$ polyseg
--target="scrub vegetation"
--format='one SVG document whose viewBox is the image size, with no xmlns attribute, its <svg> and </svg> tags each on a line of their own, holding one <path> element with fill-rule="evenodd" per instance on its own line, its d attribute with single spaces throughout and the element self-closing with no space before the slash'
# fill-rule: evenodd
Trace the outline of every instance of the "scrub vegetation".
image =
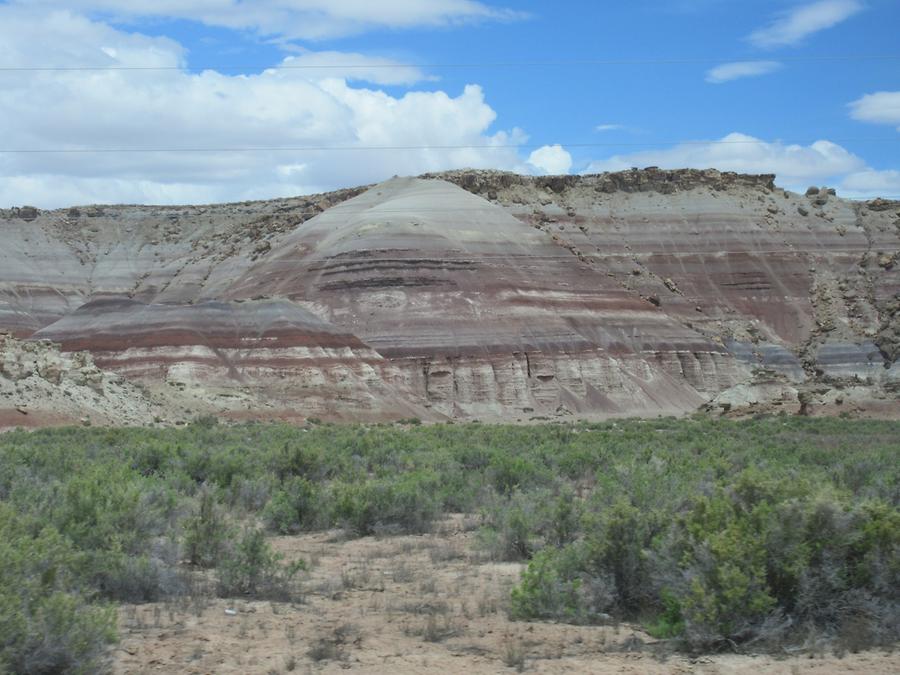
<svg viewBox="0 0 900 675">
<path fill-rule="evenodd" d="M 289 600 L 303 594 L 304 562 L 286 563 L 271 547 L 266 536 L 341 528 L 349 538 L 426 532 L 448 513 L 477 515 L 483 558 L 528 563 L 508 603 L 513 618 L 586 624 L 620 621 L 639 622 L 652 636 L 691 651 L 797 648 L 814 636 L 844 650 L 893 645 L 900 634 L 900 423 L 775 417 L 737 422 L 699 418 L 521 426 L 457 425 L 292 426 L 251 424 L 227 427 L 206 419 L 177 430 L 67 428 L 0 435 L 0 672 L 96 672 L 105 668 L 107 647 L 115 641 L 115 604 L 149 602 L 192 595 L 201 583 L 223 597 Z"/>
</svg>

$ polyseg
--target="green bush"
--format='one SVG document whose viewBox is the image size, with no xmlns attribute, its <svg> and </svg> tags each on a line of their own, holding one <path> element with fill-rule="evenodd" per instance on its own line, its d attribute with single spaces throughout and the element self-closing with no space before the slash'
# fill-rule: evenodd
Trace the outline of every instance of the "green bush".
<svg viewBox="0 0 900 675">
<path fill-rule="evenodd" d="M 440 505 L 437 498 L 436 486 L 431 476 L 417 473 L 397 477 L 394 481 L 382 480 L 370 480 L 359 483 L 338 483 L 332 487 L 333 511 L 332 521 L 356 536 L 365 536 L 382 532 L 396 532 L 419 533 L 428 531 L 439 512 Z"/>
<path fill-rule="evenodd" d="M 482 511 L 484 526 L 479 534 L 479 542 L 492 559 L 508 561 L 527 560 L 538 550 L 546 546 L 562 546 L 576 539 L 580 535 L 583 507 L 570 488 L 563 488 L 555 492 L 543 489 L 524 492 L 517 490 L 510 496 L 494 498 Z"/>
<path fill-rule="evenodd" d="M 674 517 L 639 510 L 622 500 L 595 515 L 584 538 L 560 549 L 546 549 L 533 558 L 512 596 L 513 615 L 525 618 L 548 618 L 581 622 L 608 610 L 623 617 L 644 618 L 649 631 L 659 637 L 680 637 L 693 649 L 753 642 L 779 643 L 791 638 L 791 627 L 814 627 L 826 635 L 840 637 L 854 632 L 854 645 L 889 644 L 900 635 L 900 563 L 900 517 L 896 509 L 875 501 L 853 505 L 826 486 L 813 486 L 807 481 L 768 476 L 757 470 L 747 470 L 706 494 L 688 500 Z"/>
<path fill-rule="evenodd" d="M 685 621 L 681 603 L 677 597 L 665 589 L 660 596 L 662 611 L 652 620 L 645 625 L 648 634 L 658 639 L 666 639 L 677 638 L 685 633 Z"/>
<path fill-rule="evenodd" d="M 531 560 L 512 601 L 514 616 L 583 622 L 620 618 L 643 622 L 652 632 L 699 650 L 744 643 L 798 646 L 812 634 L 844 648 L 892 644 L 900 634 L 899 423 L 865 420 L 766 418 L 737 422 L 696 418 L 537 425 L 312 425 L 302 428 L 273 424 L 215 425 L 209 420 L 177 429 L 60 429 L 0 434 L 0 503 L 25 534 L 4 542 L 4 557 L 31 556 L 31 568 L 8 573 L 2 592 L 6 615 L 21 617 L 5 624 L 4 659 L 11 663 L 37 625 L 67 626 L 65 606 L 81 607 L 87 622 L 67 628 L 74 640 L 54 639 L 67 653 L 101 634 L 92 612 L 104 610 L 102 600 L 149 601 L 191 592 L 193 571 L 182 560 L 217 569 L 223 593 L 276 595 L 290 589 L 289 571 L 254 528 L 230 544 L 240 525 L 261 522 L 281 534 L 341 526 L 356 536 L 427 531 L 442 514 L 463 512 L 484 517 L 479 538 L 494 558 Z M 56 543 L 49 568 L 36 563 L 35 542 Z M 70 663 L 95 663 L 89 649 Z M 44 606 L 60 620 L 41 618 Z"/>
<path fill-rule="evenodd" d="M 52 528 L 48 527 L 35 534 L 26 527 L 7 505 L 0 503 L 0 672 L 21 673 L 94 673 L 105 669 L 109 646 L 115 639 L 115 613 L 112 607 L 91 603 L 85 580 L 85 560 L 83 555 L 76 551 Z"/>
<path fill-rule="evenodd" d="M 479 542 L 492 559 L 506 561 L 528 560 L 540 546 L 540 537 L 542 529 L 540 508 L 541 499 L 532 499 L 533 495 L 515 491 L 511 496 L 496 498 L 483 513 L 484 526 L 479 533 Z"/>
<path fill-rule="evenodd" d="M 216 565 L 222 555 L 230 529 L 212 491 L 208 486 L 204 485 L 199 492 L 199 507 L 197 513 L 188 519 L 184 525 L 184 544 L 189 563 L 203 567 L 212 567 Z"/>
<path fill-rule="evenodd" d="M 535 463 L 528 458 L 507 452 L 495 452 L 491 458 L 488 467 L 489 476 L 498 493 L 508 496 L 518 489 L 525 489 L 537 481 L 540 471 Z"/>
<path fill-rule="evenodd" d="M 316 484 L 302 477 L 296 476 L 287 480 L 281 489 L 276 491 L 263 511 L 263 517 L 268 527 L 281 534 L 290 534 L 313 529 L 318 525 L 322 517 L 321 508 L 321 502 L 322 496 Z"/>
<path fill-rule="evenodd" d="M 188 584 L 187 575 L 179 569 L 175 560 L 166 561 L 147 555 L 129 556 L 113 553 L 91 555 L 92 584 L 105 598 L 134 603 L 153 602 L 172 597 L 183 595 L 186 591 Z"/>
<path fill-rule="evenodd" d="M 122 463 L 110 461 L 90 465 L 69 478 L 61 487 L 59 503 L 50 510 L 50 517 L 59 530 L 67 535 L 77 547 L 83 550 L 120 550 L 127 553 L 139 553 L 148 539 L 163 532 L 174 503 L 174 497 L 165 490 L 153 490 L 143 479 Z"/>
<path fill-rule="evenodd" d="M 218 568 L 218 586 L 220 595 L 227 597 L 243 595 L 281 600 L 290 600 L 293 596 L 292 584 L 296 575 L 306 567 L 301 560 L 286 566 L 282 562 L 284 557 L 275 552 L 268 543 L 262 530 L 248 528 L 237 543 L 221 562 Z"/>
<path fill-rule="evenodd" d="M 548 548 L 537 553 L 523 573 L 520 584 L 512 591 L 510 613 L 512 617 L 522 619 L 551 619 L 577 623 L 590 622 L 590 613 L 582 595 L 582 580 L 579 573 L 582 566 L 580 559 L 581 553 L 580 547 L 571 546 L 562 549 Z"/>
<path fill-rule="evenodd" d="M 648 551 L 659 520 L 651 514 L 645 514 L 623 500 L 590 519 L 588 534 L 584 538 L 560 548 L 549 547 L 541 551 L 529 565 L 518 588 L 514 592 L 514 614 L 521 617 L 565 619 L 580 623 L 611 612 L 620 615 L 634 615 L 654 597 Z"/>
</svg>

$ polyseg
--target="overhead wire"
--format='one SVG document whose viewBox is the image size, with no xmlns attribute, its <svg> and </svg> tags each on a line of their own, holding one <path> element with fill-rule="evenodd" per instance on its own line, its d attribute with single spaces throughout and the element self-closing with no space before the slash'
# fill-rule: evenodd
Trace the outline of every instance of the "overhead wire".
<svg viewBox="0 0 900 675">
<path fill-rule="evenodd" d="M 133 153 L 201 153 L 280 152 L 372 151 L 412 151 L 474 149 L 480 150 L 538 148 L 548 145 L 560 145 L 566 148 L 641 147 L 692 145 L 751 145 L 772 143 L 758 139 L 695 141 L 601 142 L 565 142 L 431 145 L 327 145 L 305 146 L 273 146 L 181 147 L 87 148 L 0 148 L 0 154 L 71 154 L 94 153 L 98 154 Z M 829 142 L 843 143 L 858 142 L 888 143 L 900 141 L 900 135 L 893 137 L 848 137 L 828 138 Z M 825 139 L 825 135 L 818 138 L 794 139 L 777 139 L 781 144 L 806 144 Z"/>
<path fill-rule="evenodd" d="M 759 60 L 759 56 L 727 56 L 721 57 L 619 58 L 603 59 L 581 59 L 542 61 L 489 61 L 445 63 L 404 63 L 400 62 L 368 63 L 295 63 L 288 61 L 272 65 L 260 64 L 191 64 L 144 66 L 112 65 L 74 65 L 0 66 L 0 72 L 58 72 L 101 71 L 199 71 L 207 70 L 228 71 L 263 70 L 323 70 L 410 69 L 468 69 L 609 66 L 678 65 L 692 65 L 749 61 Z M 793 56 L 779 57 L 778 61 L 791 63 L 857 61 L 887 61 L 900 60 L 900 54 L 835 54 L 827 55 Z"/>
<path fill-rule="evenodd" d="M 715 58 L 630 58 L 539 61 L 464 62 L 454 63 L 294 63 L 288 61 L 273 65 L 256 64 L 145 66 L 103 65 L 74 65 L 0 66 L 0 73 L 34 72 L 171 71 L 190 71 L 302 70 L 439 69 L 535 68 L 546 67 L 675 65 L 703 64 L 755 60 L 759 57 L 732 56 Z M 549 143 L 507 143 L 501 144 L 406 145 L 333 145 L 254 147 L 82 148 L 0 148 L 0 154 L 113 154 L 319 152 L 399 151 L 460 150 L 468 149 L 491 150 L 537 148 Z M 595 148 L 715 145 L 751 145 L 767 142 L 754 139 L 729 140 L 722 139 L 703 141 L 599 142 L 558 143 L 567 148 Z M 835 54 L 780 57 L 778 61 L 787 62 L 892 61 L 900 59 L 900 54 Z M 900 140 L 900 136 L 871 138 L 829 138 L 830 142 L 847 143 L 890 143 Z M 781 143 L 804 144 L 827 138 L 827 133 L 815 139 L 790 140 L 778 139 Z"/>
</svg>

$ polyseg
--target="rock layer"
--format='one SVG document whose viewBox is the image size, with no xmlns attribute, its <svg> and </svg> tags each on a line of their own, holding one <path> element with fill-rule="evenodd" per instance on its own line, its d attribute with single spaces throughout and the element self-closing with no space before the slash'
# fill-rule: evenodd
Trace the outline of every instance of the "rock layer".
<svg viewBox="0 0 900 675">
<path fill-rule="evenodd" d="M 898 303 L 900 299 L 900 202 L 849 202 L 823 187 L 801 195 L 778 189 L 772 175 L 747 176 L 709 171 L 649 169 L 594 176 L 529 177 L 493 172 L 453 172 L 307 198 L 203 207 L 89 207 L 50 212 L 20 209 L 0 213 L 0 326 L 20 337 L 53 339 L 67 351 L 89 350 L 100 366 L 177 400 L 188 410 L 249 417 L 373 419 L 404 417 L 526 419 L 551 415 L 595 416 L 689 412 L 709 401 L 765 403 L 767 391 L 780 403 L 793 392 L 862 384 L 870 388 L 880 414 L 896 409 Z"/>
<path fill-rule="evenodd" d="M 126 299 L 105 299 L 87 303 L 72 314 L 36 333 L 35 337 L 56 341 L 67 351 L 90 349 L 98 366 L 150 385 L 162 383 L 181 392 L 198 411 L 210 410 L 209 403 L 216 403 L 216 413 L 240 416 L 256 413 L 286 419 L 311 415 L 331 417 L 357 416 L 363 419 L 411 416 L 423 412 L 385 380 L 386 360 L 352 334 L 343 332 L 290 301 L 202 302 L 195 304 L 148 304 Z"/>
<path fill-rule="evenodd" d="M 6 333 L 0 333 L 0 429 L 12 427 L 34 427 L 52 424 L 93 424 L 136 425 L 163 419 L 165 406 L 119 375 L 101 370 L 88 352 L 63 353 L 58 346 L 46 340 L 21 341 Z"/>
</svg>

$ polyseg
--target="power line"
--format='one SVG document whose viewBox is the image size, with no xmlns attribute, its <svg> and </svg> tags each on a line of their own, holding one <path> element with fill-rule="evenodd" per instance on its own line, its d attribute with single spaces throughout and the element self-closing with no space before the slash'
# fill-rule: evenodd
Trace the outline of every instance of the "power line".
<svg viewBox="0 0 900 675">
<path fill-rule="evenodd" d="M 315 146 L 215 147 L 125 148 L 0 148 L 1 154 L 88 154 L 197 153 L 287 152 L 374 151 L 411 151 L 473 149 L 487 150 L 498 149 L 518 149 L 537 148 L 556 144 L 548 143 L 521 143 L 513 144 L 404 145 Z M 637 143 L 627 142 L 557 143 L 565 148 L 640 147 L 698 145 L 751 145 L 768 143 L 760 140 L 711 140 L 709 141 L 658 141 Z M 859 142 L 884 143 L 900 141 L 900 135 L 893 137 L 869 138 L 830 138 L 829 141 L 842 143 Z M 825 137 L 801 139 L 778 139 L 781 144 L 806 144 L 813 143 Z"/>
<path fill-rule="evenodd" d="M 256 64 L 236 64 L 224 65 L 206 64 L 195 66 L 188 65 L 156 66 L 82 65 L 76 66 L 0 66 L 0 72 L 63 72 L 94 71 L 199 71 L 205 70 L 228 71 L 261 70 L 325 70 L 412 69 L 534 68 L 541 67 L 631 66 L 660 65 L 694 65 L 728 63 L 759 60 L 758 56 L 729 57 L 626 59 L 604 59 L 504 62 L 417 63 L 352 63 L 348 64 L 328 63 L 308 63 L 296 64 L 289 62 L 274 65 Z M 781 57 L 777 61 L 794 63 L 811 62 L 870 61 L 889 61 L 900 60 L 900 54 L 840 54 L 832 55 Z"/>
</svg>

